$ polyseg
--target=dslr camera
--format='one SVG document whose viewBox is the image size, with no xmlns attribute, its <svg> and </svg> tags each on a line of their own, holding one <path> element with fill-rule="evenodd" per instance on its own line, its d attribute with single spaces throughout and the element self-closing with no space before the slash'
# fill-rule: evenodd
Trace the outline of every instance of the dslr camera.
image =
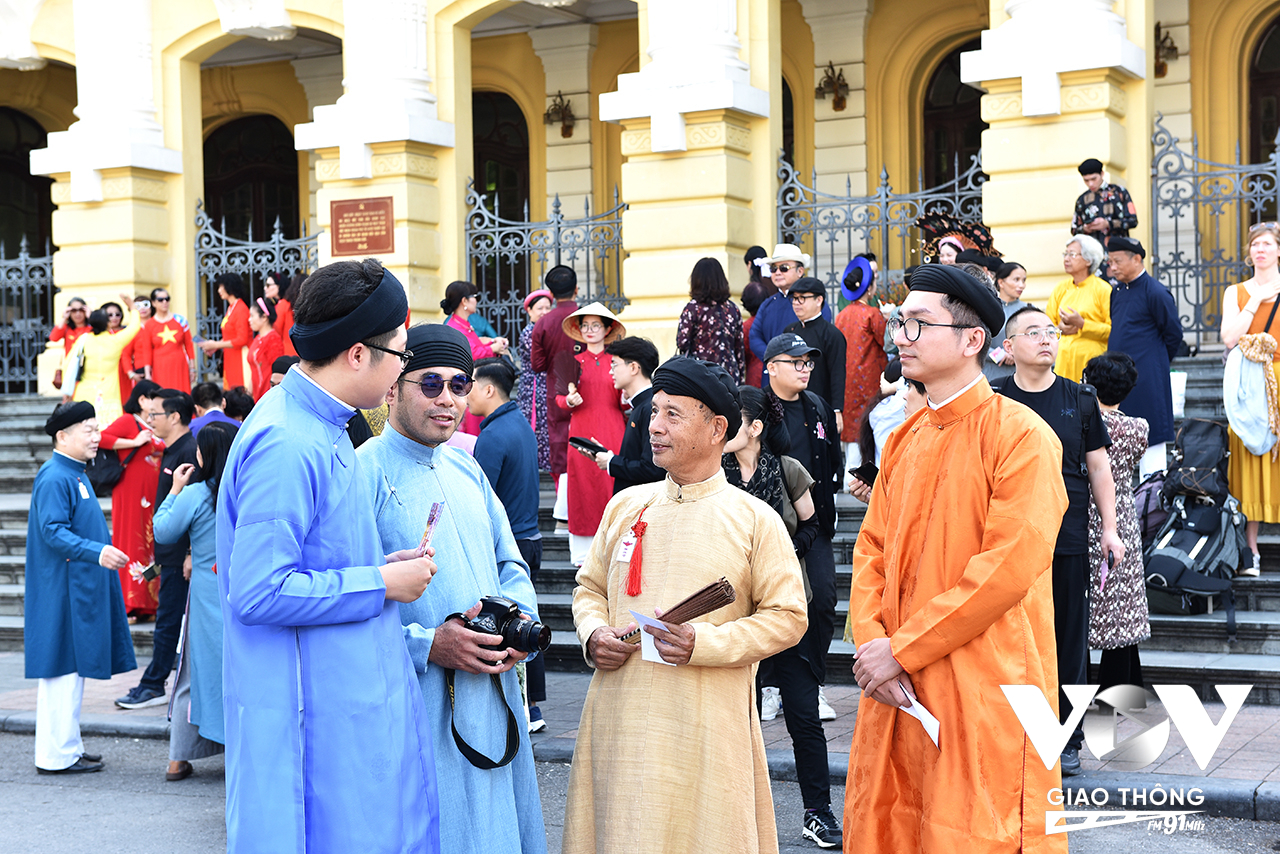
<svg viewBox="0 0 1280 854">
<path fill-rule="evenodd" d="M 551 630 L 543 624 L 524 616 L 515 602 L 507 598 L 498 596 L 486 596 L 481 599 L 481 611 L 471 620 L 463 619 L 464 626 L 473 631 L 500 636 L 503 642 L 491 646 L 495 649 L 510 648 L 520 652 L 528 653 L 547 650 L 551 641 Z"/>
</svg>

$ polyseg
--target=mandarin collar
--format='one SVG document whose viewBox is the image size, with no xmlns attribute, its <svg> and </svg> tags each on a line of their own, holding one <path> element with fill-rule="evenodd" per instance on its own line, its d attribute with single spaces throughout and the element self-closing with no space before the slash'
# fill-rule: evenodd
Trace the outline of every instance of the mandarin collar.
<svg viewBox="0 0 1280 854">
<path fill-rule="evenodd" d="M 286 374 L 280 386 L 287 392 L 297 398 L 309 409 L 322 419 L 343 428 L 357 410 L 345 404 L 321 386 L 313 379 L 305 374 L 295 365 Z"/>
<path fill-rule="evenodd" d="M 930 425 L 941 429 L 962 419 L 972 412 L 994 395 L 987 378 L 983 377 L 978 383 L 955 399 L 936 410 L 926 406 L 926 419 Z"/>
<path fill-rule="evenodd" d="M 51 458 L 60 465 L 77 472 L 82 473 L 86 470 L 87 463 L 73 458 L 63 452 L 55 450 Z"/>
<path fill-rule="evenodd" d="M 700 482 L 681 486 L 676 484 L 668 474 L 664 482 L 665 494 L 668 499 L 678 502 L 695 501 L 712 496 L 729 487 L 723 469 L 719 469 L 712 477 Z"/>
<path fill-rule="evenodd" d="M 386 443 L 391 451 L 400 456 L 413 461 L 418 464 L 432 467 L 438 462 L 434 458 L 441 453 L 445 443 L 433 447 L 422 444 L 398 432 L 389 418 L 378 441 Z"/>
</svg>

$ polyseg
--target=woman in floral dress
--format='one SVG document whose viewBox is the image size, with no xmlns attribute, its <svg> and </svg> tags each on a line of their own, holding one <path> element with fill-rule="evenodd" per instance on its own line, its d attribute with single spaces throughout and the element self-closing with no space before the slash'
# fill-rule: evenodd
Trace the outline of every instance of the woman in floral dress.
<svg viewBox="0 0 1280 854">
<path fill-rule="evenodd" d="M 1105 423 L 1112 442 L 1108 452 L 1116 488 L 1115 512 L 1118 532 L 1125 545 L 1125 556 L 1117 566 L 1108 569 L 1104 584 L 1101 569 L 1103 558 L 1100 545 L 1101 521 L 1095 504 L 1091 500 L 1089 515 L 1089 557 L 1091 570 L 1089 645 L 1103 651 L 1096 679 L 1102 690 L 1115 685 L 1144 685 L 1138 644 L 1151 636 L 1145 584 L 1141 538 L 1134 498 L 1133 483 L 1135 469 L 1147 449 L 1148 425 L 1146 420 L 1123 415 L 1117 407 L 1137 382 L 1137 370 L 1131 357 L 1121 352 L 1109 351 L 1089 360 L 1084 370 L 1084 380 L 1095 387 Z"/>
<path fill-rule="evenodd" d="M 517 392 L 517 402 L 523 414 L 529 421 L 534 431 L 538 448 L 537 459 L 539 471 L 550 472 L 550 444 L 547 421 L 547 406 L 546 402 L 547 372 L 534 372 L 532 365 L 532 334 L 537 321 L 553 307 L 555 300 L 548 289 L 539 289 L 530 293 L 524 300 L 524 307 L 530 320 L 521 333 L 518 344 L 518 354 L 520 361 L 520 377 Z"/>
<path fill-rule="evenodd" d="M 719 261 L 710 257 L 700 259 L 694 266 L 690 279 L 690 302 L 683 308 L 677 331 L 677 353 L 720 364 L 738 383 L 742 383 L 746 363 L 741 309 L 730 299 L 729 283 Z"/>
</svg>

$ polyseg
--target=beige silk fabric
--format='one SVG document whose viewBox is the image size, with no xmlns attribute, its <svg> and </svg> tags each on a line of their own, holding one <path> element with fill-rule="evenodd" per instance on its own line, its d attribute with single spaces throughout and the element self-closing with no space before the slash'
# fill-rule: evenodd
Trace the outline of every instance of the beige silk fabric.
<svg viewBox="0 0 1280 854">
<path fill-rule="evenodd" d="M 1238 344 L 1243 357 L 1253 362 L 1262 364 L 1268 369 L 1264 371 L 1269 427 L 1274 435 L 1280 436 L 1280 393 L 1274 371 L 1271 368 L 1277 348 L 1277 341 L 1270 333 L 1245 334 L 1240 338 Z M 1280 442 L 1270 450 L 1272 462 L 1280 458 Z"/>
<path fill-rule="evenodd" d="M 800 568 L 780 517 L 766 504 L 727 483 L 722 471 L 705 482 L 679 487 L 670 480 L 633 487 L 614 497 L 607 507 L 573 595 L 573 614 L 582 644 L 601 626 L 624 627 L 632 621 L 629 610 L 653 616 L 723 575 L 734 585 L 737 601 L 693 622 L 697 636 L 691 663 L 677 667 L 642 660 L 639 648 L 618 671 L 596 671 L 583 708 L 567 795 L 563 854 L 633 854 L 640 851 L 692 852 L 723 851 L 744 854 L 777 852 L 777 836 L 764 745 L 755 705 L 754 672 L 756 662 L 798 643 L 808 624 Z M 617 560 L 620 543 L 646 505 L 641 594 L 635 598 L 625 595 L 628 562 Z"/>
</svg>

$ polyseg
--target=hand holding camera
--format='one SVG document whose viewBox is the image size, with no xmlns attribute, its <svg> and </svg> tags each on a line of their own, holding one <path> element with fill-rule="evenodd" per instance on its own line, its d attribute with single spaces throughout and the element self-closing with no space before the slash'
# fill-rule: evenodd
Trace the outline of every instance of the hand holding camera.
<svg viewBox="0 0 1280 854">
<path fill-rule="evenodd" d="M 488 595 L 458 617 L 450 618 L 436 629 L 429 657 L 430 662 L 439 666 L 474 674 L 499 674 L 509 670 L 535 650 L 545 650 L 550 642 L 550 629 L 522 614 L 512 600 Z"/>
</svg>

